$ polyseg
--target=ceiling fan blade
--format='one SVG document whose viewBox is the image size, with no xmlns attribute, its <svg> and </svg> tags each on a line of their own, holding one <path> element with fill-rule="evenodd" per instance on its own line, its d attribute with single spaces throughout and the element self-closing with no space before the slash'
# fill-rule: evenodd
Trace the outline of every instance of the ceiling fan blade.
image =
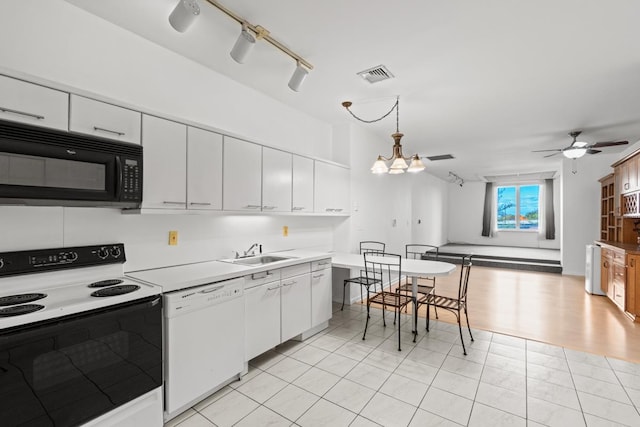
<svg viewBox="0 0 640 427">
<path fill-rule="evenodd" d="M 553 151 L 560 152 L 563 150 L 561 149 L 549 149 L 545 150 L 534 150 L 531 152 L 549 152 Z"/>
<path fill-rule="evenodd" d="M 589 154 L 596 154 L 601 152 L 601 150 L 587 149 L 586 153 Z"/>
<path fill-rule="evenodd" d="M 551 154 L 543 156 L 545 158 L 551 157 L 556 155 L 560 153 L 561 150 L 558 150 L 558 152 Z M 548 151 L 552 151 L 550 150 L 545 150 Z"/>
<path fill-rule="evenodd" d="M 624 145 L 628 144 L 628 141 L 615 141 L 611 142 L 598 142 L 593 144 L 588 147 L 590 148 L 596 148 L 612 146 Z"/>
</svg>

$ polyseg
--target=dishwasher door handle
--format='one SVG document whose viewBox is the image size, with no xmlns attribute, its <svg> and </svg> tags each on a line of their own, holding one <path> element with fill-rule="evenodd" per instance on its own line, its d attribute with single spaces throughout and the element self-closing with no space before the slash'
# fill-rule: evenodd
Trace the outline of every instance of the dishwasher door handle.
<svg viewBox="0 0 640 427">
<path fill-rule="evenodd" d="M 223 286 L 225 285 L 219 285 L 212 288 L 205 289 L 200 291 L 199 293 L 204 294 L 206 294 L 217 291 L 225 287 Z"/>
</svg>

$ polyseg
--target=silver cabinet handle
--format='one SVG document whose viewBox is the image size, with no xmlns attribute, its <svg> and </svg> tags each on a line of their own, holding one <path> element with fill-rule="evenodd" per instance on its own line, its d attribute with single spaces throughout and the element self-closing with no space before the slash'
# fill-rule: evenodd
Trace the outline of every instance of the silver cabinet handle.
<svg viewBox="0 0 640 427">
<path fill-rule="evenodd" d="M 262 209 L 268 210 L 272 210 L 278 207 L 276 206 L 265 206 L 267 205 L 263 206 L 262 205 Z"/>
<path fill-rule="evenodd" d="M 2 107 L 0 107 L 0 111 L 8 113 L 11 113 L 29 117 L 34 118 L 38 120 L 43 120 L 45 117 L 41 115 L 11 109 Z"/>
<path fill-rule="evenodd" d="M 336 212 L 341 212 L 344 210 L 341 208 L 337 208 L 333 210 Z"/>
<path fill-rule="evenodd" d="M 267 271 L 268 272 L 264 272 L 264 275 L 260 275 L 263 273 L 255 273 L 251 275 L 251 280 L 258 280 L 263 279 L 269 276 L 271 276 L 274 274 Z"/>
<path fill-rule="evenodd" d="M 319 278 L 324 277 L 324 274 L 320 274 L 318 275 L 314 275 L 311 277 L 315 279 Z"/>
<path fill-rule="evenodd" d="M 325 261 L 321 262 L 318 262 L 318 265 L 323 266 L 321 265 L 326 265 L 330 264 L 330 261 Z"/>
<path fill-rule="evenodd" d="M 293 282 L 283 283 L 282 282 L 282 286 L 291 286 L 295 284 L 297 282 L 295 281 L 291 281 Z"/>
<path fill-rule="evenodd" d="M 163 201 L 163 204 L 180 205 L 184 205 L 185 203 L 186 202 L 169 201 Z"/>
<path fill-rule="evenodd" d="M 191 202 L 188 204 L 193 205 L 206 206 L 210 206 L 211 204 L 212 203 L 196 202 Z"/>
<path fill-rule="evenodd" d="M 107 133 L 114 134 L 119 136 L 123 136 L 126 134 L 123 132 L 121 132 L 108 129 L 95 126 L 93 127 L 94 131 L 98 131 Z"/>
<path fill-rule="evenodd" d="M 273 287 L 269 287 L 265 290 L 270 291 L 271 291 L 275 290 L 280 289 L 281 286 L 280 285 Z"/>
<path fill-rule="evenodd" d="M 336 210 L 332 208 L 326 208 L 325 210 L 328 212 L 332 212 Z"/>
<path fill-rule="evenodd" d="M 293 212 L 294 211 L 298 211 L 303 210 L 306 208 L 304 207 L 292 207 Z"/>
<path fill-rule="evenodd" d="M 247 205 L 242 208 L 246 209 L 260 209 L 261 207 L 261 205 Z"/>
</svg>

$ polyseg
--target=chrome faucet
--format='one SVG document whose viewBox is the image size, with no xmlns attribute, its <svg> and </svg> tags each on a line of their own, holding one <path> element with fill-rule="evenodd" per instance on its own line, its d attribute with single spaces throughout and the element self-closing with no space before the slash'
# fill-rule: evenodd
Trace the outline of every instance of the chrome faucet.
<svg viewBox="0 0 640 427">
<path fill-rule="evenodd" d="M 259 248 L 259 253 L 262 254 L 262 245 L 257 243 L 254 243 L 248 250 L 244 251 L 244 255 L 245 257 L 250 256 L 255 256 L 255 251 L 256 247 Z"/>
</svg>

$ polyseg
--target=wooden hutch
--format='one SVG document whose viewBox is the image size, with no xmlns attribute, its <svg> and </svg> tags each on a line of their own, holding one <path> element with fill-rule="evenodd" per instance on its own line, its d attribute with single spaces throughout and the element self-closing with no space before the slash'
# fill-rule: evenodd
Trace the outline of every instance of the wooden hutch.
<svg viewBox="0 0 640 427">
<path fill-rule="evenodd" d="M 600 240 L 598 244 L 602 247 L 601 268 L 601 288 L 613 302 L 631 318 L 640 321 L 640 151 L 637 151 L 613 164 L 614 172 L 600 179 L 601 187 L 601 203 Z"/>
</svg>

